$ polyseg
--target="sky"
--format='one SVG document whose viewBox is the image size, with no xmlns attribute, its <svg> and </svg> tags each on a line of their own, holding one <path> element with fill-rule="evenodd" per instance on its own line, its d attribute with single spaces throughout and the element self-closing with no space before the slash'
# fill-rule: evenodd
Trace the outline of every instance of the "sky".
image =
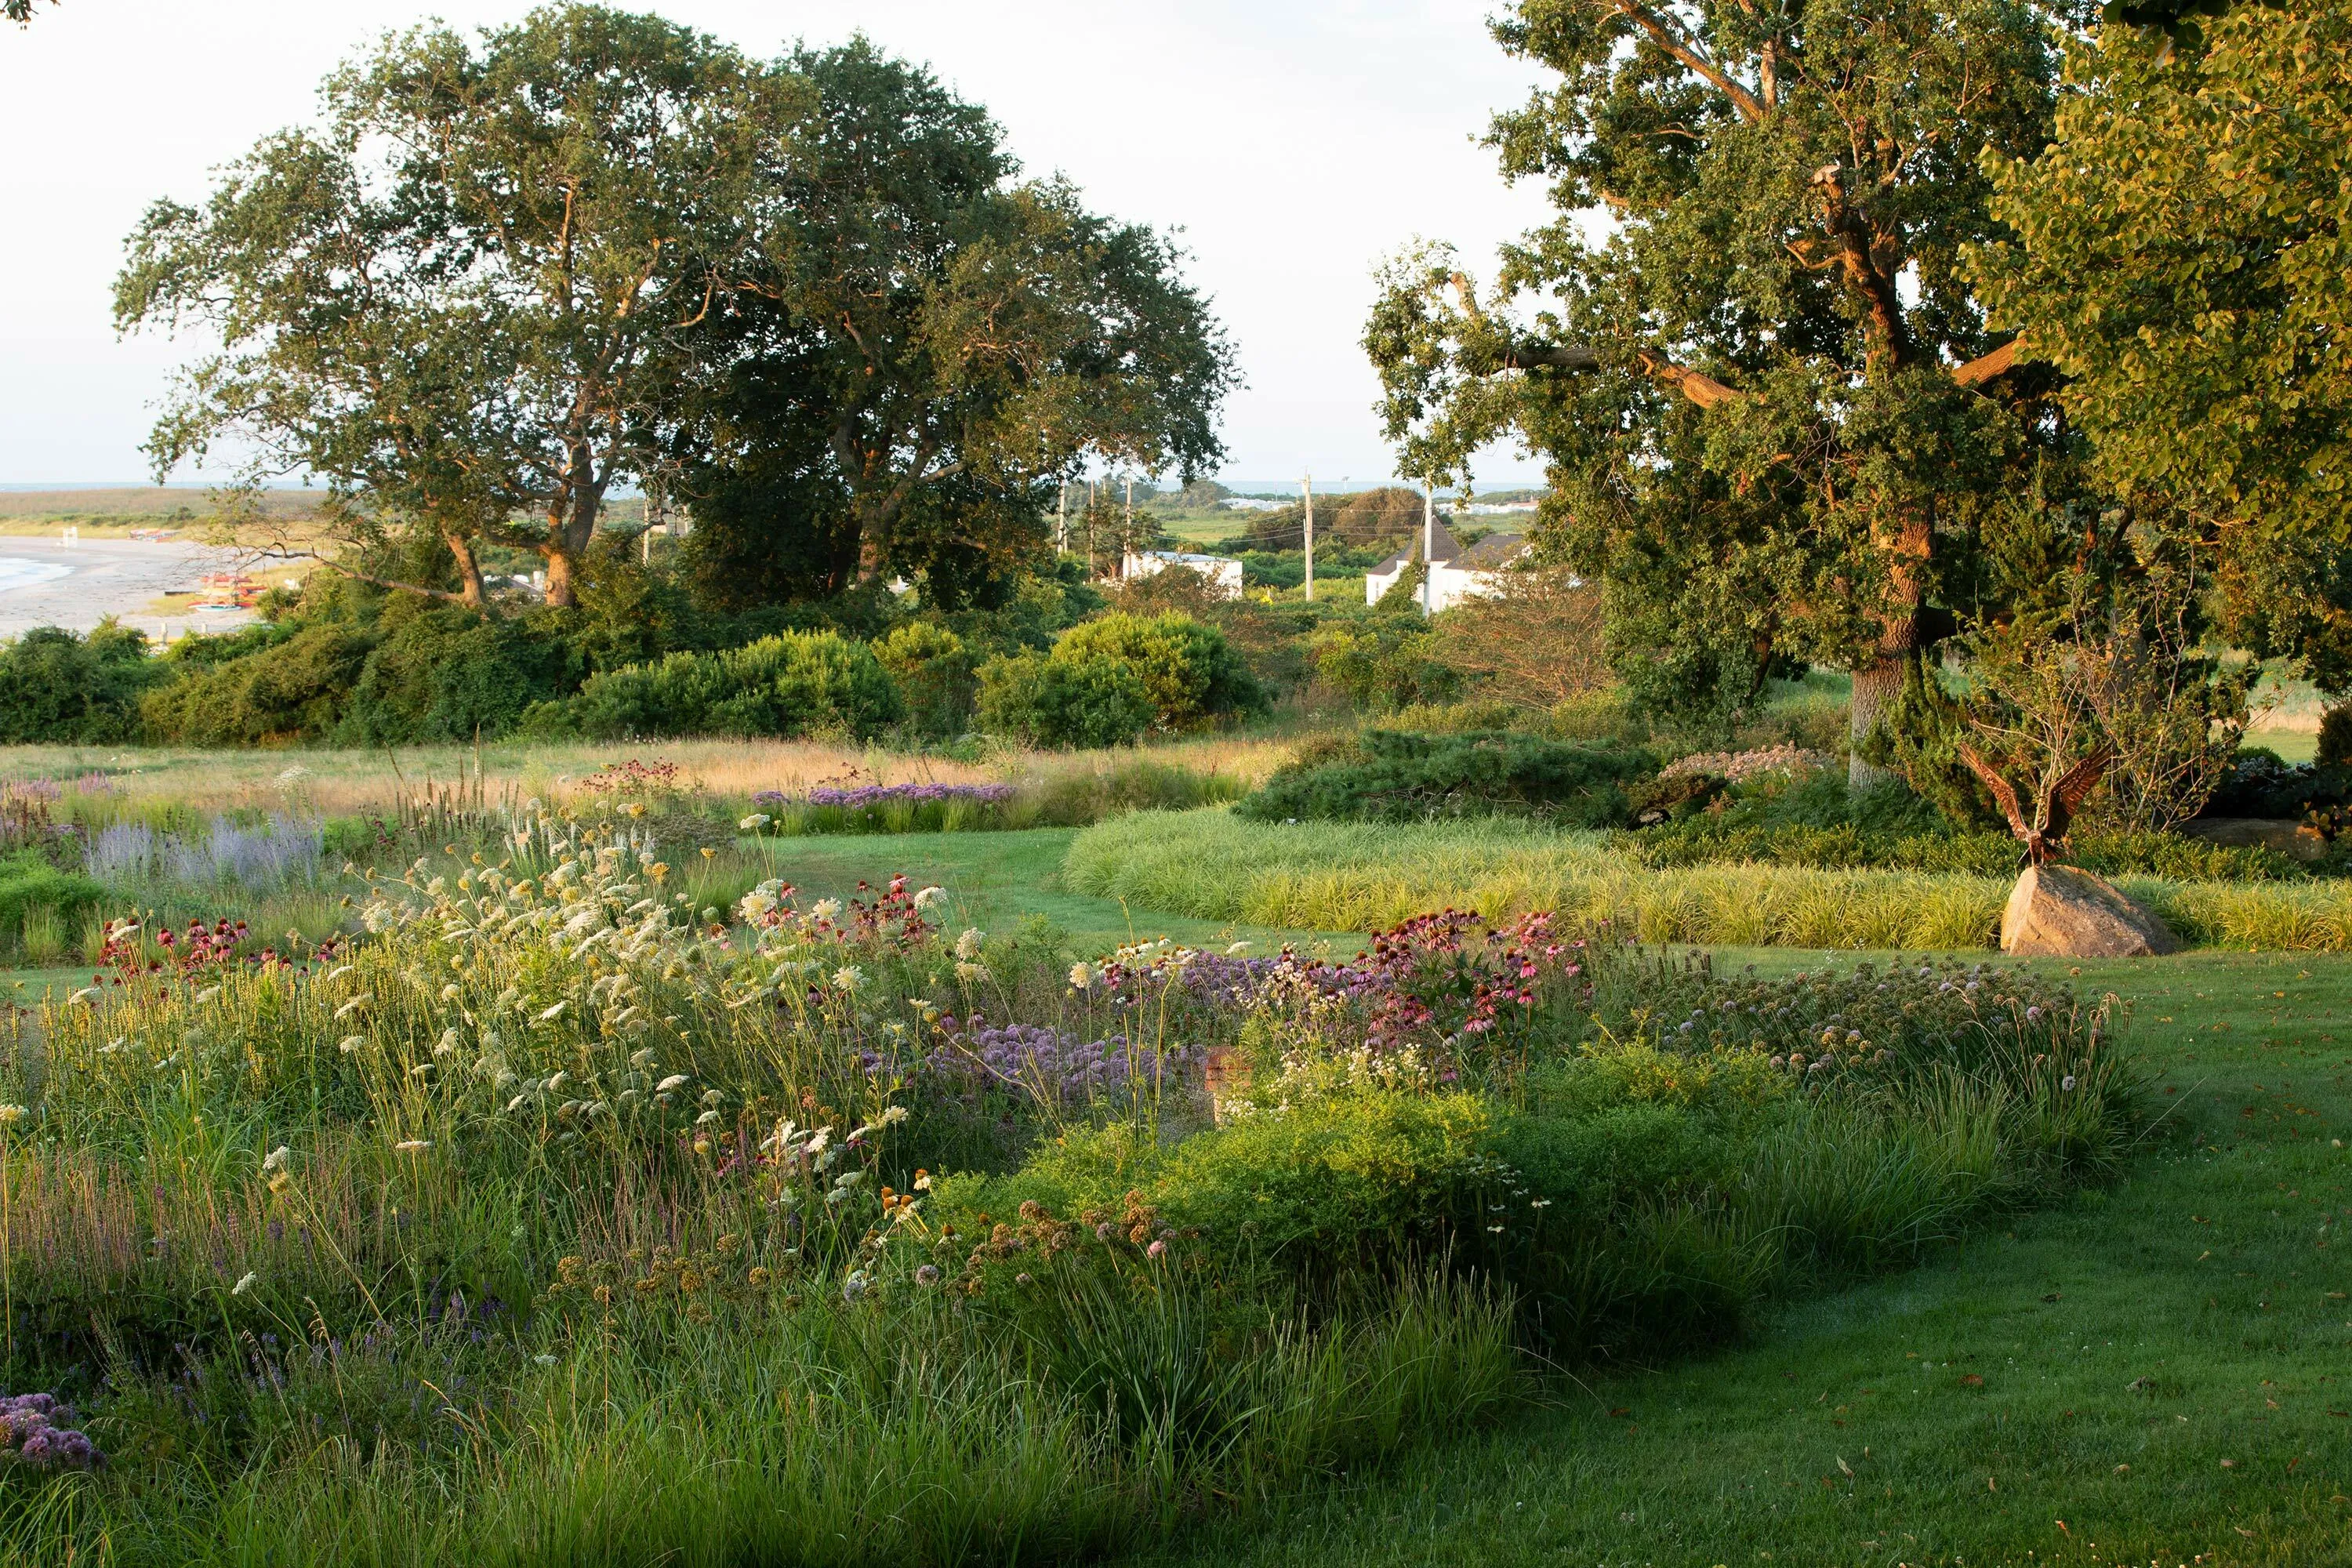
<svg viewBox="0 0 2352 1568">
<path fill-rule="evenodd" d="M 1450 239 L 1489 271 L 1494 246 L 1549 216 L 1539 185 L 1507 186 L 1477 138 L 1493 110 L 1522 100 L 1548 74 L 1502 54 L 1486 29 L 1489 5 L 1409 0 L 655 0 L 651 8 L 766 57 L 794 38 L 830 44 L 860 30 L 990 109 L 1028 173 L 1071 177 L 1098 212 L 1182 234 L 1191 281 L 1208 293 L 1235 344 L 1245 384 L 1225 409 L 1226 479 L 1377 482 L 1394 469 L 1372 409 L 1379 385 L 1358 345 L 1377 261 L 1418 236 Z M 384 33 L 435 17 L 467 30 L 520 16 L 524 0 L 63 0 L 24 29 L 0 29 L 0 486 L 140 481 L 149 467 L 140 449 L 172 369 L 200 345 L 147 335 L 119 342 L 110 324 L 110 290 L 125 237 L 152 199 L 201 199 L 210 174 L 270 132 L 311 117 L 320 79 Z M 1478 463 L 1481 487 L 1535 479 L 1538 463 L 1504 447 Z"/>
</svg>

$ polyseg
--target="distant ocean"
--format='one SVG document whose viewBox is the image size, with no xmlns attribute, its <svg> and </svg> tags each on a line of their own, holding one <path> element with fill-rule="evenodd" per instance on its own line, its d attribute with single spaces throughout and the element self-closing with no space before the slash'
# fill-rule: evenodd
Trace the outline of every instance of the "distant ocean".
<svg viewBox="0 0 2352 1568">
<path fill-rule="evenodd" d="M 12 557 L 0 556 L 0 594 L 58 580 L 69 574 L 72 568 L 67 565 Z"/>
</svg>

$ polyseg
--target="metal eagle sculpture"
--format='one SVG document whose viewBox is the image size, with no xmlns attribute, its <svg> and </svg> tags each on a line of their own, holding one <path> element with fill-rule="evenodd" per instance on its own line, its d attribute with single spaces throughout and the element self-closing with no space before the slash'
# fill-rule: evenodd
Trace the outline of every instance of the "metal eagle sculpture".
<svg viewBox="0 0 2352 1568">
<path fill-rule="evenodd" d="M 2028 821 L 2017 789 L 1967 743 L 1958 745 L 1958 755 L 1987 786 L 2003 811 L 2013 835 L 2025 846 L 2021 866 L 2041 866 L 2056 858 L 2063 849 L 2066 834 L 2076 811 L 2096 785 L 2116 756 L 2112 745 L 2105 742 L 2041 790 L 2035 799 L 2033 821 Z"/>
</svg>

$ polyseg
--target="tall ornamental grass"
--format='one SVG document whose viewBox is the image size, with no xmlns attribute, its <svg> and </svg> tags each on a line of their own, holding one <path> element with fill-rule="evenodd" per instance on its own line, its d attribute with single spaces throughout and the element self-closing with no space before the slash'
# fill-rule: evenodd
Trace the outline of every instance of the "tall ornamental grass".
<svg viewBox="0 0 2352 1568">
<path fill-rule="evenodd" d="M 1391 826 L 1247 824 L 1223 810 L 1139 814 L 1090 826 L 1072 843 L 1063 873 L 1072 890 L 1126 900 L 1135 907 L 1208 919 L 1326 931 L 1377 930 L 1427 908 L 1455 907 L 1495 918 L 1542 909 L 1584 923 L 1607 919 L 1649 942 L 1746 946 L 1948 951 L 1993 947 L 2011 880 L 1976 876 L 1734 863 L 1651 868 L 1608 847 L 1603 837 L 1501 821 Z M 2352 951 L 2352 882 L 2200 882 L 2124 877 L 2117 885 L 2154 908 L 2192 945 L 2247 950 Z"/>
</svg>

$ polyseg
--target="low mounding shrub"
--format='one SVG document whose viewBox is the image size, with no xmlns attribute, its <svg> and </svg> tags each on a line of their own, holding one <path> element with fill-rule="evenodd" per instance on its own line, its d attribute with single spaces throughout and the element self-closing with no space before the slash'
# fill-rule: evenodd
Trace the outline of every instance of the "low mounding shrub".
<svg viewBox="0 0 2352 1568">
<path fill-rule="evenodd" d="M 631 666 L 592 677 L 558 714 L 536 710 L 529 722 L 535 728 L 569 728 L 593 737 L 712 734 L 790 737 L 818 731 L 840 731 L 863 739 L 899 720 L 905 710 L 897 687 L 871 648 L 830 632 L 784 632 L 723 653 L 674 653 L 655 663 Z"/>
<path fill-rule="evenodd" d="M 1153 721 L 1155 708 L 1144 679 L 1128 664 L 1103 654 L 1063 656 L 1059 649 L 1050 656 L 1029 652 L 993 658 L 979 670 L 981 723 L 990 733 L 1017 739 L 1032 745 L 1094 749 L 1129 743 L 1140 738 Z"/>
<path fill-rule="evenodd" d="M 1152 727 L 1170 731 L 1197 731 L 1228 717 L 1265 710 L 1266 694 L 1221 630 L 1172 609 L 1152 616 L 1113 611 L 1063 632 L 1048 655 L 1026 652 L 994 658 L 980 670 L 980 712 L 983 729 L 1034 744 L 1088 748 L 1128 743 Z"/>
<path fill-rule="evenodd" d="M 1056 640 L 1053 657 L 1059 659 L 1110 658 L 1137 673 L 1150 696 L 1156 727 L 1170 731 L 1198 731 L 1227 716 L 1261 711 L 1268 706 L 1265 694 L 1223 632 L 1181 611 L 1172 610 L 1149 616 L 1114 611 L 1068 629 Z"/>
<path fill-rule="evenodd" d="M 107 622 L 83 637 L 58 627 L 37 627 L 13 642 L 0 643 L 0 743 L 113 743 L 134 738 L 142 693 L 166 675 L 164 668 L 147 657 L 144 634 Z"/>
<path fill-rule="evenodd" d="M 1430 818 L 1503 815 L 1534 816 L 1577 826 L 1615 826 L 1628 819 L 1626 784 L 1655 771 L 1655 758 L 1639 749 L 1572 745 L 1511 731 L 1478 731 L 1436 736 L 1376 731 L 1308 747 L 1237 808 L 1244 816 L 1261 821 L 1352 820 L 1405 822 Z"/>
</svg>

